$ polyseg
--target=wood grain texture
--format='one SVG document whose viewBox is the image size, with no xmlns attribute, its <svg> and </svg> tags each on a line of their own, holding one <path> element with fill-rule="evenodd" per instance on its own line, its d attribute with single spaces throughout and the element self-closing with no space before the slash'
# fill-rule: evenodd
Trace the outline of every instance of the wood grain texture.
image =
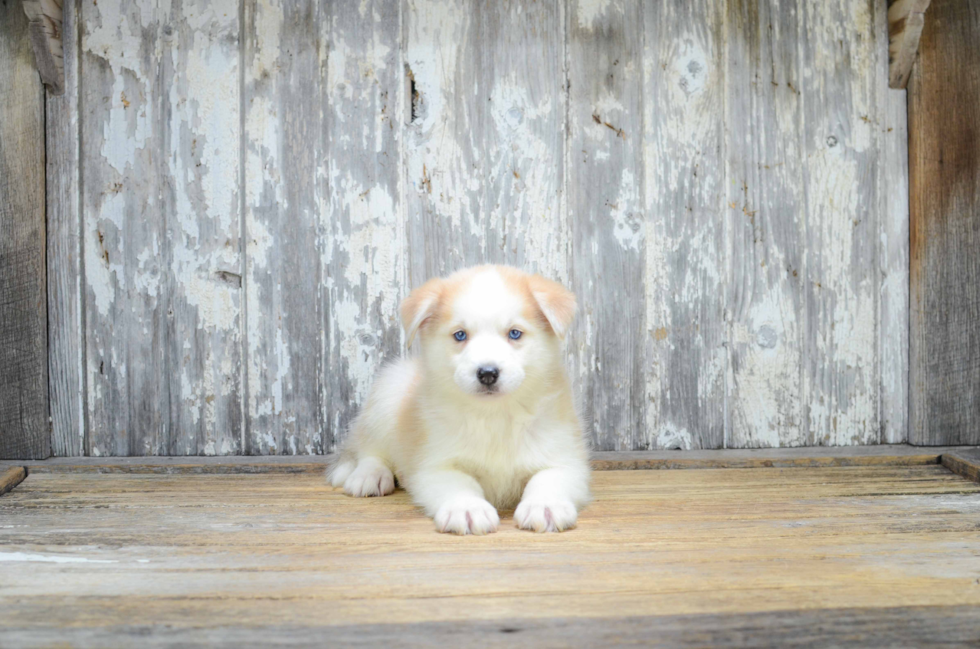
<svg viewBox="0 0 980 649">
<path fill-rule="evenodd" d="M 876 77 L 867 70 L 878 70 L 876 38 L 874 2 L 846 2 L 804 2 L 802 7 L 798 41 L 804 61 L 803 80 L 800 89 L 803 108 L 801 151 L 805 157 L 804 188 L 806 195 L 806 243 L 803 272 L 806 322 L 804 387 L 807 413 L 807 444 L 823 445 L 875 443 L 879 438 L 878 413 L 879 377 L 877 338 L 878 273 L 877 269 L 878 207 L 877 166 L 878 162 Z"/>
<path fill-rule="evenodd" d="M 975 482 L 980 483 L 980 449 L 957 448 L 942 453 L 941 464 L 955 473 Z"/>
<path fill-rule="evenodd" d="M 52 454 L 56 456 L 81 456 L 86 454 L 84 413 L 85 377 L 83 310 L 82 224 L 79 200 L 81 168 L 79 163 L 80 129 L 79 103 L 78 6 L 74 0 L 63 6 L 62 37 L 64 53 L 64 95 L 48 96 L 45 105 L 47 264 L 48 316 L 48 363 Z"/>
<path fill-rule="evenodd" d="M 80 2 L 79 108 L 82 230 L 83 310 L 85 377 L 85 420 L 88 428 L 86 455 L 165 454 L 169 435 L 170 400 L 168 379 L 171 374 L 166 351 L 172 287 L 168 270 L 170 241 L 166 221 L 171 211 L 165 201 L 164 106 L 169 85 L 162 63 L 162 27 L 166 20 L 154 6 L 142 8 L 104 0 L 102 4 Z"/>
<path fill-rule="evenodd" d="M 62 95 L 65 91 L 65 73 L 63 33 L 63 15 L 62 0 L 23 0 L 24 11 L 30 19 L 29 30 L 37 67 L 42 81 L 52 95 Z"/>
<path fill-rule="evenodd" d="M 397 357 L 404 349 L 398 303 L 407 292 L 407 258 L 403 187 L 403 149 L 406 91 L 402 41 L 402 4 L 397 0 L 351 1 L 330 3 L 330 13 L 321 38 L 331 48 L 327 56 L 326 83 L 322 96 L 325 154 L 317 163 L 318 193 L 317 225 L 323 236 L 320 322 L 321 340 L 325 346 L 324 359 L 319 369 L 321 438 L 314 447 L 318 453 L 335 449 L 359 407 L 365 400 L 377 367 Z"/>
<path fill-rule="evenodd" d="M 648 424 L 656 435 L 656 448 L 719 448 L 724 446 L 730 418 L 726 405 L 728 386 L 728 327 L 725 320 L 731 246 L 728 210 L 724 210 L 726 194 L 725 75 L 725 9 L 714 1 L 650 3 L 644 5 L 643 21 L 646 40 L 644 63 L 645 111 L 644 127 L 645 203 L 650 219 L 646 249 L 647 334 L 650 356 L 646 363 L 657 368 L 647 380 Z"/>
<path fill-rule="evenodd" d="M 499 533 L 478 539 L 441 536 L 402 491 L 383 499 L 352 499 L 328 488 L 319 475 L 34 475 L 0 500 L 1 641 L 5 647 L 23 646 L 61 632 L 60 641 L 117 646 L 138 626 L 145 645 L 173 639 L 201 643 L 232 627 L 265 640 L 278 627 L 281 640 L 333 637 L 347 626 L 462 622 L 523 628 L 558 618 L 590 619 L 592 628 L 609 630 L 636 616 L 751 616 L 778 629 L 796 614 L 809 621 L 842 609 L 949 607 L 950 628 L 964 629 L 954 607 L 980 607 L 980 543 L 975 532 L 980 486 L 936 466 L 640 472 L 612 471 L 595 474 L 595 502 L 583 511 L 578 528 L 565 534 L 537 535 L 517 530 L 506 512 Z"/>
<path fill-rule="evenodd" d="M 878 259 L 879 283 L 878 314 L 879 416 L 880 443 L 894 444 L 907 442 L 909 433 L 909 189 L 907 106 L 906 91 L 889 89 L 885 68 L 889 65 L 884 39 L 876 39 L 878 67 L 877 79 L 878 115 L 875 125 L 878 132 L 878 215 Z M 888 17 L 879 1 L 876 6 L 877 33 L 885 33 Z"/>
<path fill-rule="evenodd" d="M 82 149 L 86 309 L 89 451 L 92 455 L 237 453 L 241 402 L 239 382 L 240 350 L 239 156 L 238 5 L 234 2 L 186 4 L 174 7 L 147 7 L 109 2 L 83 4 L 82 63 Z"/>
<path fill-rule="evenodd" d="M 907 607 L 867 607 L 692 615 L 660 615 L 602 618 L 506 618 L 487 621 L 462 620 L 390 624 L 347 625 L 318 628 L 301 628 L 284 624 L 245 629 L 236 627 L 166 630 L 133 625 L 111 628 L 35 629 L 8 634 L 13 647 L 50 647 L 69 635 L 73 647 L 99 649 L 115 644 L 148 647 L 214 647 L 234 649 L 320 645 L 326 643 L 348 647 L 426 648 L 433 646 L 476 646 L 487 649 L 588 649 L 594 647 L 642 646 L 657 649 L 696 649 L 701 647 L 775 649 L 816 649 L 829 646 L 862 649 L 889 649 L 899 646 L 973 647 L 980 630 L 980 607 L 934 605 Z"/>
<path fill-rule="evenodd" d="M 803 127 L 802 68 L 797 38 L 800 15 L 795 3 L 760 2 L 729 3 L 727 19 L 727 55 L 726 84 L 737 91 L 726 93 L 726 121 L 745 126 L 732 130 L 727 145 L 727 195 L 725 212 L 731 225 L 731 278 L 727 306 L 731 319 L 730 344 L 730 431 L 725 445 L 731 447 L 801 446 L 807 443 L 803 388 L 805 322 L 802 265 L 806 244 L 805 231 L 806 202 L 800 134 Z"/>
<path fill-rule="evenodd" d="M 626 470 L 769 468 L 871 466 L 906 466 L 940 464 L 944 455 L 953 454 L 964 457 L 979 450 L 975 447 L 914 447 L 906 445 L 876 445 L 872 446 L 770 448 L 677 451 L 594 451 L 591 458 L 592 470 Z M 274 456 L 169 457 L 50 458 L 46 460 L 19 462 L 33 473 L 153 473 L 176 474 L 295 473 L 315 472 L 322 474 L 335 456 L 278 455 Z M 0 471 L 5 466 L 0 461 Z"/>
<path fill-rule="evenodd" d="M 27 476 L 27 470 L 23 467 L 13 467 L 0 470 L 0 496 L 12 490 L 24 480 Z"/>
<path fill-rule="evenodd" d="M 243 365 L 241 287 L 242 267 L 240 204 L 241 87 L 239 81 L 239 0 L 191 1 L 173 6 L 162 31 L 167 60 L 162 61 L 170 84 L 160 126 L 166 146 L 167 205 L 174 217 L 168 220 L 170 290 L 167 325 L 168 380 L 170 433 L 166 445 L 166 454 L 226 455 L 240 452 L 243 398 L 240 369 Z"/>
<path fill-rule="evenodd" d="M 57 344 L 55 434 L 59 454 L 313 454 L 330 452 L 343 437 L 380 364 L 404 351 L 396 304 L 414 285 L 472 263 L 510 263 L 564 281 L 577 292 L 581 310 L 566 353 L 593 444 L 600 449 L 699 448 L 861 444 L 907 440 L 906 170 L 901 94 L 888 94 L 885 2 L 690 2 L 402 0 L 338 3 L 249 0 L 152 6 L 125 0 L 103 0 L 83 7 L 77 164 L 70 159 L 69 132 L 58 135 L 55 207 L 58 275 L 53 281 Z M 83 226 L 77 245 L 68 229 L 75 193 Z M 79 306 L 73 306 L 70 280 L 83 273 Z M 84 412 L 73 420 L 72 391 L 80 389 Z"/>
<path fill-rule="evenodd" d="M 21 2 L 0 3 L 0 92 L 3 113 L 0 119 L 0 275 L 0 458 L 43 458 L 50 456 L 50 439 L 48 422 L 47 325 L 45 262 L 44 92 L 34 65 L 26 17 Z"/>
<path fill-rule="evenodd" d="M 920 36 L 925 22 L 925 12 L 931 0 L 889 0 L 887 16 L 889 39 L 889 87 L 896 89 L 904 89 L 908 82 L 917 53 Z"/>
<path fill-rule="evenodd" d="M 568 3 L 567 28 L 568 127 L 566 186 L 570 237 L 569 282 L 581 306 L 570 337 L 570 370 L 578 388 L 580 407 L 591 425 L 586 427 L 594 447 L 605 450 L 651 447 L 651 431 L 646 424 L 647 315 L 644 309 L 646 237 L 647 224 L 643 202 L 643 151 L 644 25 L 640 4 L 616 0 L 602 3 L 579 1 Z"/>
<path fill-rule="evenodd" d="M 325 304 L 322 286 L 327 280 L 323 258 L 319 200 L 326 201 L 321 167 L 327 156 L 323 115 L 325 67 L 328 43 L 322 35 L 328 19 L 316 2 L 255 2 L 245 2 L 244 85 L 244 217 L 247 308 L 246 397 L 247 422 L 243 452 L 250 454 L 322 453 L 322 436 L 320 377 L 325 360 L 321 332 Z"/>
<path fill-rule="evenodd" d="M 909 86 L 909 155 L 911 199 L 910 324 L 910 442 L 918 444 L 966 444 L 980 442 L 980 257 L 980 131 L 980 51 L 975 45 L 980 36 L 980 8 L 975 3 L 935 0 L 931 5 L 920 43 L 920 55 Z"/>
<path fill-rule="evenodd" d="M 435 275 L 446 274 L 467 265 L 507 262 L 561 280 L 566 279 L 567 232 L 562 206 L 565 104 L 563 50 L 563 3 L 552 0 L 536 3 L 457 0 L 403 3 L 406 87 L 409 93 L 404 102 L 406 231 L 409 249 L 408 268 L 411 287 Z"/>
</svg>

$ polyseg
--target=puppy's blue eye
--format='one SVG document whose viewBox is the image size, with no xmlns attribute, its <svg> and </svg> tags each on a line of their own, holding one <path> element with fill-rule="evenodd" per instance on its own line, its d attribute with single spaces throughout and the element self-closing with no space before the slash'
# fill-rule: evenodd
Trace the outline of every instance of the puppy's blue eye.
<svg viewBox="0 0 980 649">
<path fill-rule="evenodd" d="M 460 331 L 456 331 L 453 335 L 456 341 L 457 341 L 461 342 L 466 340 L 467 336 L 466 332 L 462 330 L 458 330 Z"/>
<path fill-rule="evenodd" d="M 511 331 L 510 329 L 509 335 L 510 339 L 514 340 L 518 340 L 522 335 L 521 331 L 516 329 L 512 329 Z"/>
</svg>

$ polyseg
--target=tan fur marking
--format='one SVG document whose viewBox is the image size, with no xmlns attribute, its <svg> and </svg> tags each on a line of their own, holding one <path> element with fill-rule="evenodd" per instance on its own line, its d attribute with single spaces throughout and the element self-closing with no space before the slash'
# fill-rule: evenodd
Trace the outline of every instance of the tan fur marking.
<svg viewBox="0 0 980 649">
<path fill-rule="evenodd" d="M 559 338 L 564 338 L 574 317 L 576 309 L 576 299 L 573 293 L 560 284 L 539 275 L 528 275 L 527 284 L 533 298 L 540 308 L 552 329 Z"/>
</svg>

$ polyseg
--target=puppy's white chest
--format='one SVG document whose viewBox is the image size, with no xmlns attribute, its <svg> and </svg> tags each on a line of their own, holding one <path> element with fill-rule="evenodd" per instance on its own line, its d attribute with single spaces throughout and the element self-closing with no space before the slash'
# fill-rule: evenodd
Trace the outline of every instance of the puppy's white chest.
<svg viewBox="0 0 980 649">
<path fill-rule="evenodd" d="M 454 448 L 455 454 L 453 462 L 458 468 L 473 476 L 483 487 L 486 497 L 497 506 L 512 506 L 520 497 L 521 490 L 531 475 L 527 461 L 528 441 L 534 421 L 531 417 L 472 418 L 464 424 Z"/>
</svg>

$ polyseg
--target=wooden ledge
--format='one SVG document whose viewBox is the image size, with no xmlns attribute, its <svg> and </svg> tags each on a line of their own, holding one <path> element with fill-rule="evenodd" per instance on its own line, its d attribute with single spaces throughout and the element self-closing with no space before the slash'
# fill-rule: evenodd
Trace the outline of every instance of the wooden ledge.
<svg viewBox="0 0 980 649">
<path fill-rule="evenodd" d="M 730 469 L 747 468 L 838 467 L 857 466 L 905 466 L 941 464 L 965 477 L 980 481 L 980 447 L 915 447 L 907 445 L 882 445 L 878 446 L 672 451 L 601 452 L 593 453 L 592 466 L 594 470 Z M 324 471 L 333 456 L 319 456 L 131 457 L 109 458 L 57 458 L 41 461 L 18 462 L 32 473 L 131 473 L 198 474 L 303 473 Z"/>
<path fill-rule="evenodd" d="M 956 447 L 947 452 L 942 454 L 941 461 L 942 465 L 954 472 L 972 481 L 980 483 L 980 448 L 972 447 Z"/>
</svg>

